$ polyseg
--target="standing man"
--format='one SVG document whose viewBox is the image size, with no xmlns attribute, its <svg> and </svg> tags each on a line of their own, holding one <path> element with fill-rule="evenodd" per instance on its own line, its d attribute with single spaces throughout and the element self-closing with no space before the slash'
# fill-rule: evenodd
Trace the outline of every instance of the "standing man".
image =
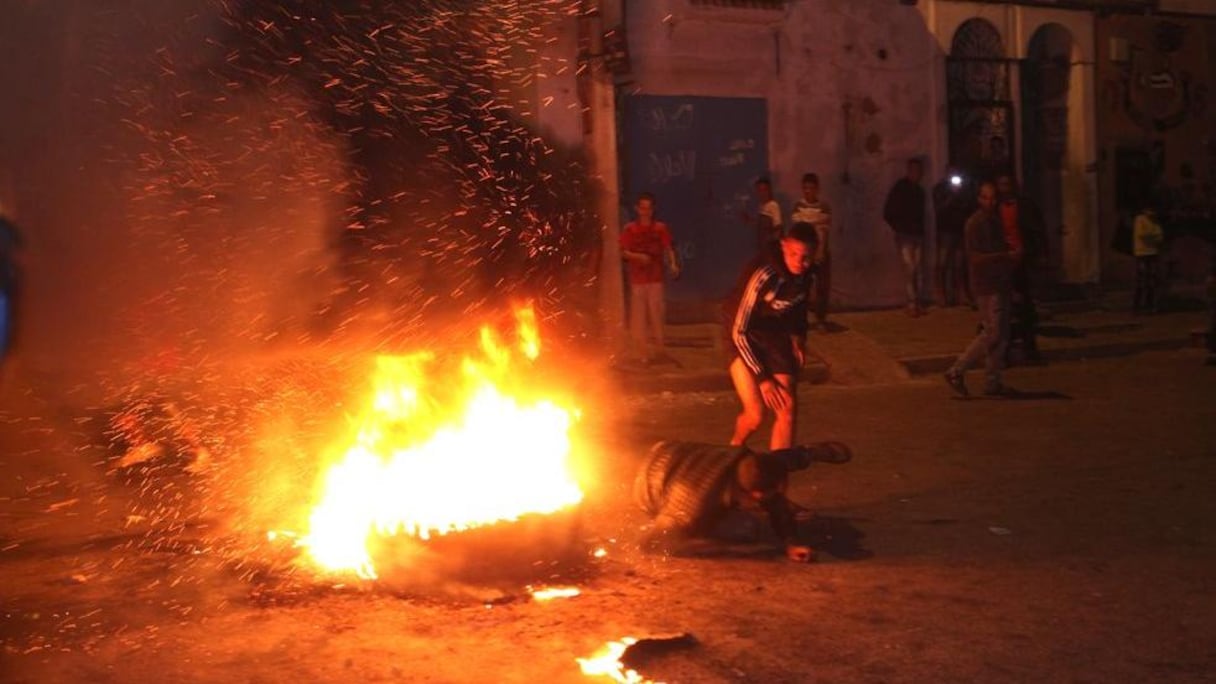
<svg viewBox="0 0 1216 684">
<path fill-rule="evenodd" d="M 830 235 L 832 223 L 832 213 L 829 204 L 820 198 L 820 186 L 817 174 L 809 172 L 803 176 L 802 183 L 803 196 L 796 205 L 792 218 L 793 223 L 803 222 L 813 225 L 817 241 L 814 254 L 812 272 L 814 300 L 814 311 L 817 325 L 826 330 L 827 326 L 827 313 L 831 289 L 831 264 Z"/>
<path fill-rule="evenodd" d="M 780 238 L 782 234 L 782 216 L 780 207 L 774 198 L 770 179 L 762 176 L 755 184 L 758 212 L 754 218 L 743 212 L 742 217 L 745 223 L 754 226 L 758 254 L 766 254 L 772 243 Z"/>
<path fill-rule="evenodd" d="M 1009 297 L 1012 272 L 1022 254 L 1011 249 L 1006 240 L 1003 225 L 997 210 L 996 188 L 992 182 L 984 182 L 979 189 L 977 198 L 979 209 L 968 221 L 965 227 L 964 242 L 970 270 L 971 287 L 981 319 L 980 331 L 964 352 L 945 374 L 945 380 L 959 396 L 966 398 L 969 394 L 964 377 L 965 372 L 982 358 L 986 360 L 987 381 L 984 394 L 1001 395 L 1007 391 L 1001 378 L 1009 331 Z"/>
<path fill-rule="evenodd" d="M 664 258 L 668 261 L 673 277 L 678 277 L 679 270 L 672 244 L 671 236 L 666 224 L 654 219 L 655 199 L 651 193 L 643 192 L 636 202 L 636 220 L 627 224 L 620 237 L 623 258 L 628 262 L 628 279 L 630 287 L 630 331 L 638 354 L 643 363 L 650 364 L 666 359 L 664 335 L 665 309 L 664 286 Z"/>
<path fill-rule="evenodd" d="M 890 190 L 884 206 L 883 217 L 894 233 L 896 242 L 906 274 L 907 311 L 909 316 L 916 317 L 924 314 L 921 304 L 920 289 L 922 253 L 925 228 L 925 192 L 920 183 L 923 176 L 923 163 L 918 159 L 908 159 L 905 176 L 898 180 Z"/>
<path fill-rule="evenodd" d="M 775 416 L 769 447 L 774 450 L 792 447 L 796 432 L 796 384 L 806 354 L 808 276 L 814 249 L 814 229 L 800 222 L 744 271 L 741 286 L 728 302 L 730 340 L 734 353 L 730 366 L 730 376 L 742 405 L 730 444 L 742 446 L 761 424 L 766 406 Z"/>
<path fill-rule="evenodd" d="M 936 223 L 936 280 L 941 306 L 954 306 L 964 301 L 970 306 L 972 298 L 966 276 L 966 265 L 963 244 L 964 225 L 975 211 L 974 189 L 958 170 L 952 169 L 932 188 Z"/>
</svg>

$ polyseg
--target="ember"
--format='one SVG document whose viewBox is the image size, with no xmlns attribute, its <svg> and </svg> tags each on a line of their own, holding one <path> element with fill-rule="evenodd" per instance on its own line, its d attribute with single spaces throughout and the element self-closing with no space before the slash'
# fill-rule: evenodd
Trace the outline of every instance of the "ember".
<svg viewBox="0 0 1216 684">
<path fill-rule="evenodd" d="M 318 502 L 311 511 L 308 531 L 299 541 L 316 564 L 328 571 L 352 571 L 369 580 L 377 577 L 370 549 L 376 538 L 403 534 L 422 539 L 515 519 L 527 514 L 550 514 L 580 502 L 583 495 L 570 470 L 571 443 L 569 432 L 578 412 L 547 399 L 524 400 L 520 376 L 529 369 L 515 370 L 516 352 L 498 341 L 490 327 L 482 329 L 480 358 L 464 357 L 459 376 L 441 385 L 427 375 L 435 359 L 428 351 L 404 357 L 378 357 L 374 395 L 363 415 L 358 418 L 353 443 L 323 476 Z M 516 312 L 519 329 L 519 352 L 531 360 L 539 354 L 540 342 L 531 308 Z"/>
</svg>

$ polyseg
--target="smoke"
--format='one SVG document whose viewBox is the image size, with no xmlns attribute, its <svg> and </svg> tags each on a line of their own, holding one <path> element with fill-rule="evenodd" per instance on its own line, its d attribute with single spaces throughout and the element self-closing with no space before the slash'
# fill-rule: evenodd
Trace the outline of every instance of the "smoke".
<svg viewBox="0 0 1216 684">
<path fill-rule="evenodd" d="M 593 278 L 589 257 L 598 234 L 580 158 L 538 135 L 537 79 L 572 76 L 574 64 L 544 51 L 553 25 L 577 12 L 577 1 L 500 2 L 437 0 L 413 3 L 195 0 L 176 4 L 131 0 L 120 6 L 80 2 L 49 9 L 32 2 L 14 9 L 3 38 L 25 57 L 25 68 L 3 67 L 4 90 L 32 106 L 4 113 L 0 163 L 16 178 L 17 220 L 29 236 L 21 352 L 28 365 L 75 378 L 104 374 L 108 386 L 123 385 L 123 378 L 167 375 L 290 344 L 314 344 L 343 336 L 379 350 L 431 343 L 512 298 L 535 298 L 548 313 L 586 309 Z"/>
<path fill-rule="evenodd" d="M 266 531 L 306 503 L 321 449 L 328 445 L 370 352 L 442 347 L 514 300 L 535 299 L 548 336 L 592 309 L 593 250 L 599 234 L 582 159 L 538 134 L 537 79 L 572 78 L 576 64 L 546 51 L 552 27 L 576 13 L 575 0 L 428 0 L 419 2 L 264 0 L 125 0 L 113 3 L 67 0 L 61 3 L 10 3 L 0 26 L 0 91 L 13 106 L 0 108 L 0 180 L 5 209 L 23 232 L 21 312 L 14 356 L 30 389 L 17 392 L 18 411 L 50 415 L 57 439 L 31 449 L 29 459 L 86 489 L 84 496 L 126 521 L 144 549 L 201 533 L 210 552 L 242 560 Z M 177 453 L 126 469 L 113 467 L 128 444 L 111 430 L 115 410 L 141 402 L 173 402 L 173 411 L 150 435 Z M 201 444 L 215 460 L 203 475 L 183 475 L 182 465 Z"/>
</svg>

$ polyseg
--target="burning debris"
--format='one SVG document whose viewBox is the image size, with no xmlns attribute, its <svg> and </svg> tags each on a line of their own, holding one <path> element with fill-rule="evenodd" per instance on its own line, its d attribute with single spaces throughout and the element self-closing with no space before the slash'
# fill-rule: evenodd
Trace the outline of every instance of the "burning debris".
<svg viewBox="0 0 1216 684">
<path fill-rule="evenodd" d="M 529 587 L 529 591 L 534 601 L 547 601 L 562 598 L 571 598 L 581 595 L 581 590 L 576 587 L 549 587 L 533 588 Z"/>
<path fill-rule="evenodd" d="M 694 636 L 688 633 L 639 639 L 627 636 L 619 641 L 609 642 L 592 658 L 576 658 L 581 670 L 585 675 L 607 677 L 622 684 L 661 684 L 645 677 L 639 671 L 654 659 L 672 651 L 694 648 L 698 643 Z"/>
<path fill-rule="evenodd" d="M 152 397 L 139 399 L 126 405 L 110 419 L 111 441 L 124 449 L 123 453 L 115 465 L 119 468 L 126 468 L 150 461 L 170 457 L 185 461 L 186 472 L 199 473 L 206 469 L 211 460 L 210 451 L 204 443 L 198 424 L 181 409 L 176 402 Z"/>
</svg>

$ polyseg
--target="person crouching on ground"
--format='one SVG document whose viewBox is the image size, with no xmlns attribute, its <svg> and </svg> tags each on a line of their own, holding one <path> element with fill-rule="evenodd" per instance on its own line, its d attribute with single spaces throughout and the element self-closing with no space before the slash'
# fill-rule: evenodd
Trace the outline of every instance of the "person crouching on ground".
<svg viewBox="0 0 1216 684">
<path fill-rule="evenodd" d="M 742 406 L 729 444 L 742 446 L 761 424 L 766 407 L 776 415 L 769 440 L 772 451 L 793 446 L 796 433 L 796 384 L 805 359 L 808 324 L 807 318 L 810 266 L 816 240 L 814 228 L 810 224 L 800 223 L 791 227 L 789 233 L 776 242 L 745 270 L 735 293 L 727 302 L 729 341 L 733 356 L 728 370 Z"/>
<path fill-rule="evenodd" d="M 958 395 L 965 397 L 969 394 L 964 377 L 965 372 L 982 358 L 986 360 L 987 383 L 984 394 L 1000 395 L 1006 392 L 1001 376 L 1009 333 L 1009 304 L 1012 273 L 1022 255 L 1007 244 L 1002 221 L 997 211 L 995 184 L 985 181 L 979 188 L 977 199 L 979 209 L 968 221 L 965 227 L 964 240 L 972 290 L 981 319 L 980 331 L 963 353 L 945 374 L 945 380 Z"/>
<path fill-rule="evenodd" d="M 750 522 L 766 515 L 777 540 L 783 545 L 787 559 L 797 562 L 808 562 L 813 559 L 814 551 L 799 540 L 794 506 L 786 497 L 790 472 L 805 469 L 813 462 L 844 463 L 851 460 L 851 450 L 840 442 L 824 442 L 768 452 L 754 452 L 742 446 L 725 446 L 692 442 L 662 441 L 652 447 L 634 482 L 634 501 L 655 520 L 653 544 L 665 537 L 677 541 L 688 537 L 739 538 L 738 517 Z"/>
</svg>

